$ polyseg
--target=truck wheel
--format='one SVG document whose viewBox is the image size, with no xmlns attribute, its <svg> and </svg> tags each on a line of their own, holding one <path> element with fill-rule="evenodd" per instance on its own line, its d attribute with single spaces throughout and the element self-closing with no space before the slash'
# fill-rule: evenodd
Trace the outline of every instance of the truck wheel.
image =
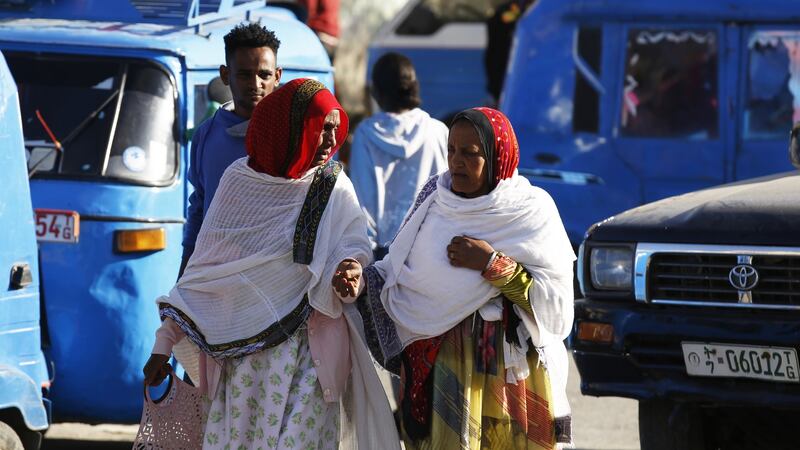
<svg viewBox="0 0 800 450">
<path fill-rule="evenodd" d="M 0 449 L 7 450 L 25 450 L 19 437 L 16 433 L 11 427 L 4 423 L 0 421 Z"/>
<path fill-rule="evenodd" d="M 691 450 L 702 450 L 704 446 L 702 431 L 702 418 L 698 411 L 690 406 L 680 405 L 668 400 L 648 400 L 639 402 L 639 422 L 640 444 L 642 450 L 672 450 L 676 449 Z"/>
</svg>

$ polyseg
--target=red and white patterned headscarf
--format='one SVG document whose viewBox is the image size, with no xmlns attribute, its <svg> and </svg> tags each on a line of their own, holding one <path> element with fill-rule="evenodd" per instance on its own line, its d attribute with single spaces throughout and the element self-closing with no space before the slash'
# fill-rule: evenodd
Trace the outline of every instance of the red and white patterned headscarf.
<svg viewBox="0 0 800 450">
<path fill-rule="evenodd" d="M 337 151 L 346 138 L 348 129 L 348 117 L 331 92 L 321 83 L 312 79 L 302 78 L 290 81 L 260 101 L 252 114 L 245 139 L 245 147 L 250 158 L 248 164 L 254 170 L 274 176 L 297 179 L 309 170 L 316 153 L 319 135 L 323 129 L 325 117 L 334 109 L 340 110 L 340 123 L 336 135 L 336 147 L 332 149 L 328 159 Z"/>
<path fill-rule="evenodd" d="M 494 188 L 500 180 L 510 178 L 518 166 L 519 160 L 519 146 L 516 136 L 509 120 L 502 112 L 488 107 L 478 107 L 459 112 L 453 119 L 452 124 L 460 120 L 466 120 L 474 126 L 481 141 L 485 155 L 490 188 Z"/>
</svg>

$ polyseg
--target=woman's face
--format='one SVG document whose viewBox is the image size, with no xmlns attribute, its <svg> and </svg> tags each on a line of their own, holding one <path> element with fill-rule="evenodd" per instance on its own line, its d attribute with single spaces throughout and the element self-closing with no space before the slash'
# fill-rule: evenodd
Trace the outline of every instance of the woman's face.
<svg viewBox="0 0 800 450">
<path fill-rule="evenodd" d="M 459 120 L 450 128 L 448 143 L 448 166 L 452 179 L 451 190 L 458 195 L 468 198 L 477 197 L 489 193 L 486 159 L 479 136 L 475 128 L 467 120 Z"/>
<path fill-rule="evenodd" d="M 319 136 L 318 140 L 316 153 L 313 161 L 311 167 L 317 167 L 323 165 L 328 159 L 331 153 L 337 144 L 336 139 L 336 134 L 341 123 L 339 110 L 332 110 L 326 117 L 324 121 L 323 128 Z"/>
</svg>

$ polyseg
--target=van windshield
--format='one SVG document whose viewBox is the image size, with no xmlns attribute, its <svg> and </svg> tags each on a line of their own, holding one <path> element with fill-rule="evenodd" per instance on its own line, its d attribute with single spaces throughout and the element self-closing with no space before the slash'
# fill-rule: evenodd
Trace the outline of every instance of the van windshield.
<svg viewBox="0 0 800 450">
<path fill-rule="evenodd" d="M 14 52 L 7 52 L 6 59 L 18 86 L 29 171 L 40 177 L 96 178 L 101 177 L 146 184 L 167 184 L 175 175 L 177 154 L 175 89 L 167 73 L 155 65 L 144 61 L 100 59 Z M 62 151 L 56 151 L 54 139 L 61 143 Z"/>
<path fill-rule="evenodd" d="M 786 139 L 786 130 L 800 120 L 800 30 L 786 31 L 770 31 L 757 31 L 751 35 L 748 44 L 747 98 L 744 113 L 744 137 L 750 139 Z"/>
</svg>

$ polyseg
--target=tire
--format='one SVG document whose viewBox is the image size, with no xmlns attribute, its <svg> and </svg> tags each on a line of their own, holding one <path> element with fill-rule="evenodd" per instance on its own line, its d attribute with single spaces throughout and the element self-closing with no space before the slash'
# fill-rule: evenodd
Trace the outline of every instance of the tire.
<svg viewBox="0 0 800 450">
<path fill-rule="evenodd" d="M 702 418 L 698 411 L 690 406 L 680 405 L 668 400 L 648 400 L 639 402 L 639 423 L 640 445 L 642 450 L 703 450 L 704 446 L 702 430 Z"/>
<path fill-rule="evenodd" d="M 0 421 L 0 449 L 5 450 L 25 450 L 19 437 L 15 431 L 8 425 Z"/>
</svg>

